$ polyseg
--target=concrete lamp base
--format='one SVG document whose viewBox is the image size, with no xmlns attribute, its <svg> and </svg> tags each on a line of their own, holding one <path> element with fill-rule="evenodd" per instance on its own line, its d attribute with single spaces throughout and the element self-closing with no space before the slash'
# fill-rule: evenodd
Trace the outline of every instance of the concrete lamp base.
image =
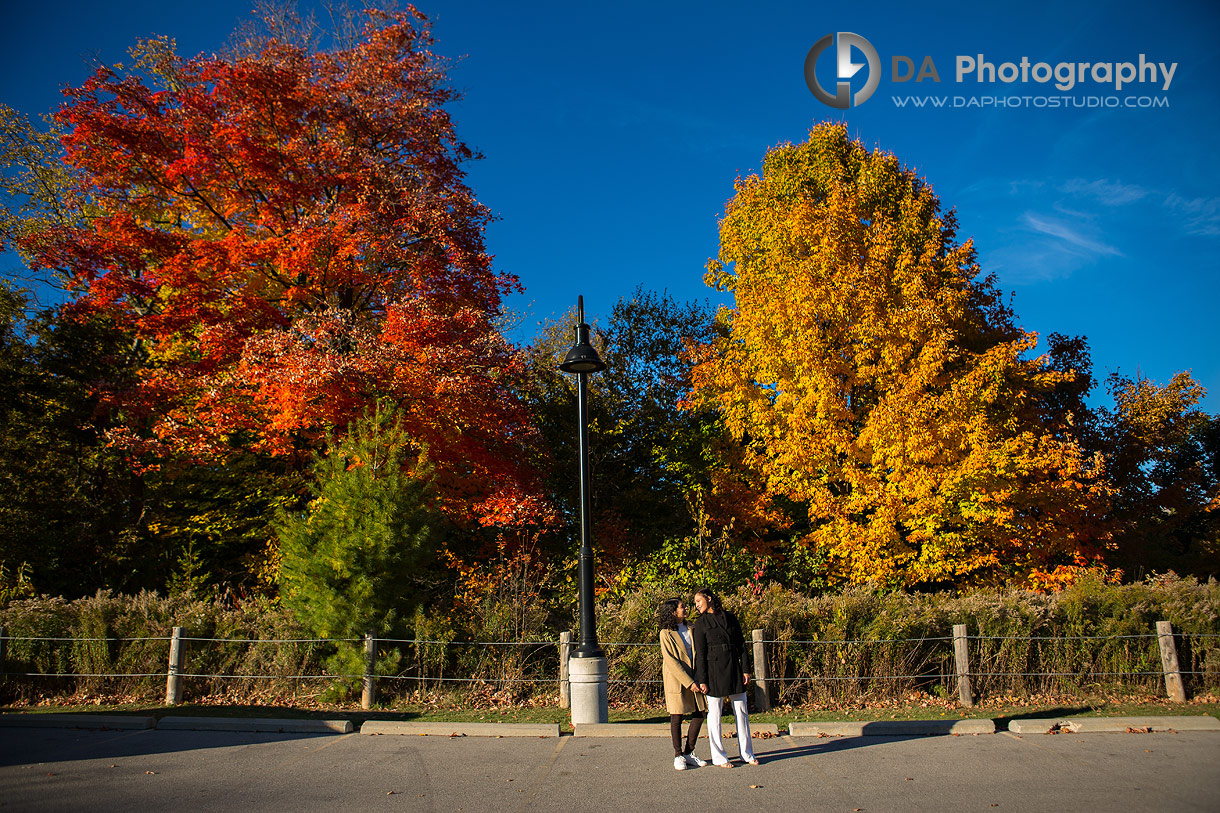
<svg viewBox="0 0 1220 813">
<path fill-rule="evenodd" d="M 607 660 L 603 658 L 587 658 L 571 657 L 568 662 L 571 699 L 571 720 L 574 725 L 581 725 L 608 722 L 607 675 Z"/>
</svg>

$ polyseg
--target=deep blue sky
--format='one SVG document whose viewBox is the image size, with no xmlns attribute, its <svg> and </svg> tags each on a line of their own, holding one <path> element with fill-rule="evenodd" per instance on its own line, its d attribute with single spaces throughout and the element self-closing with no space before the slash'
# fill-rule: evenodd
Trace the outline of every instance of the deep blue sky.
<svg viewBox="0 0 1220 813">
<path fill-rule="evenodd" d="M 498 266 L 519 276 L 527 292 L 509 303 L 523 317 L 513 336 L 528 340 L 539 320 L 559 315 L 582 292 L 594 317 L 641 284 L 683 298 L 724 299 L 702 285 L 703 264 L 717 251 L 717 221 L 737 175 L 754 171 L 768 146 L 803 139 L 816 120 L 842 119 L 863 143 L 891 151 L 929 181 L 947 206 L 957 207 L 962 236 L 974 236 L 984 272 L 994 272 L 1028 330 L 1087 335 L 1099 379 L 1114 370 L 1163 382 L 1186 368 L 1208 389 L 1207 411 L 1220 412 L 1220 368 L 1215 327 L 1220 266 L 1220 64 L 1220 6 L 1213 2 L 1108 3 L 1058 2 L 821 4 L 808 2 L 676 3 L 469 2 L 421 0 L 419 7 L 433 19 L 439 54 L 462 58 L 450 75 L 467 96 L 454 109 L 461 136 L 486 157 L 470 169 L 470 183 L 499 219 L 487 232 Z M 0 15 L 0 101 L 32 114 L 58 105 L 60 87 L 85 80 L 88 60 L 122 61 L 137 36 L 172 35 L 185 55 L 218 50 L 252 4 L 247 0 L 215 0 L 207 4 L 55 2 L 6 4 Z M 984 55 L 989 62 L 1136 62 L 1142 52 L 1150 62 L 1178 63 L 1170 87 L 1105 88 L 1085 81 L 1066 94 L 1050 85 L 955 82 L 956 57 Z M 803 78 L 804 55 L 821 36 L 842 30 L 861 34 L 879 51 L 882 80 L 872 98 L 849 110 L 835 110 L 814 99 Z M 1168 109 L 919 109 L 896 106 L 894 96 L 999 96 L 1161 96 Z M 890 75 L 892 56 L 932 57 L 941 81 L 894 83 Z M 817 64 L 827 87 L 834 83 L 833 52 Z M 863 86 L 867 67 L 853 81 L 853 91 Z"/>
</svg>

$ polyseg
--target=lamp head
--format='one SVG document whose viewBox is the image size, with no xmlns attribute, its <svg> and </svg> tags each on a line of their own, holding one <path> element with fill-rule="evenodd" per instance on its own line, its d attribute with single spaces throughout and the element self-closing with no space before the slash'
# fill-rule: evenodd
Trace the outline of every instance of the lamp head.
<svg viewBox="0 0 1220 813">
<path fill-rule="evenodd" d="M 584 320 L 582 295 L 578 299 L 578 316 L 579 322 L 576 328 L 576 342 L 566 355 L 564 360 L 559 366 L 562 371 L 570 373 L 583 374 L 598 372 L 606 369 L 606 365 L 600 358 L 590 342 L 589 326 Z"/>
<path fill-rule="evenodd" d="M 594 349 L 587 341 L 579 341 L 569 350 L 560 366 L 561 371 L 572 373 L 592 373 L 604 370 L 606 366 Z"/>
</svg>

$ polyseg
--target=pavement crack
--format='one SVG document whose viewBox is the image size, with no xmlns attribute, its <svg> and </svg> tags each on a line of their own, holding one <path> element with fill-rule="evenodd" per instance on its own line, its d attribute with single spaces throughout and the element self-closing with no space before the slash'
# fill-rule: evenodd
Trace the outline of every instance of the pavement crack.
<svg viewBox="0 0 1220 813">
<path fill-rule="evenodd" d="M 280 762 L 281 766 L 289 766 L 294 765 L 321 751 L 357 736 L 357 732 L 353 732 L 328 738 L 328 742 L 313 748 L 307 748 L 285 759 Z"/>
<path fill-rule="evenodd" d="M 536 771 L 529 792 L 523 795 L 524 797 L 517 809 L 524 812 L 529 810 L 536 809 L 538 795 L 549 774 L 570 737 L 560 736 L 556 745 L 551 754 L 550 758 L 545 765 Z"/>
</svg>

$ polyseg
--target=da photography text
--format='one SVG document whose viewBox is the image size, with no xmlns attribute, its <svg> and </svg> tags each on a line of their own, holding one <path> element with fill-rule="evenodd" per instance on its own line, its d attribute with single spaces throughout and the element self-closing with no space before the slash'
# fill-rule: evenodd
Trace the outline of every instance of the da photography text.
<svg viewBox="0 0 1220 813">
<path fill-rule="evenodd" d="M 892 97 L 896 106 L 1009 107 L 1044 107 L 1065 109 L 1075 107 L 1168 107 L 1168 97 L 1148 95 L 1169 91 L 1180 63 L 1151 59 L 1144 53 L 1120 61 L 1044 61 L 1026 55 L 1000 60 L 979 52 L 954 56 L 951 83 L 958 85 L 997 85 L 991 95 L 977 98 L 1004 98 L 1039 99 L 1038 103 L 978 105 L 961 103 L 919 105 L 900 100 L 941 97 Z M 881 56 L 866 38 L 851 31 L 824 35 L 807 51 L 804 68 L 806 83 L 815 97 L 828 106 L 843 109 L 864 104 L 876 90 L 883 73 Z M 889 59 L 889 80 L 896 86 L 930 90 L 944 82 L 942 67 L 932 55 L 892 54 Z M 1073 104 L 1066 101 L 1073 90 L 1107 100 L 1099 104 Z M 1125 90 L 1141 92 L 1140 102 L 1128 104 L 1117 94 Z M 830 58 L 820 59 L 824 53 L 833 53 L 833 74 Z M 954 100 L 973 97 L 945 96 Z"/>
</svg>

